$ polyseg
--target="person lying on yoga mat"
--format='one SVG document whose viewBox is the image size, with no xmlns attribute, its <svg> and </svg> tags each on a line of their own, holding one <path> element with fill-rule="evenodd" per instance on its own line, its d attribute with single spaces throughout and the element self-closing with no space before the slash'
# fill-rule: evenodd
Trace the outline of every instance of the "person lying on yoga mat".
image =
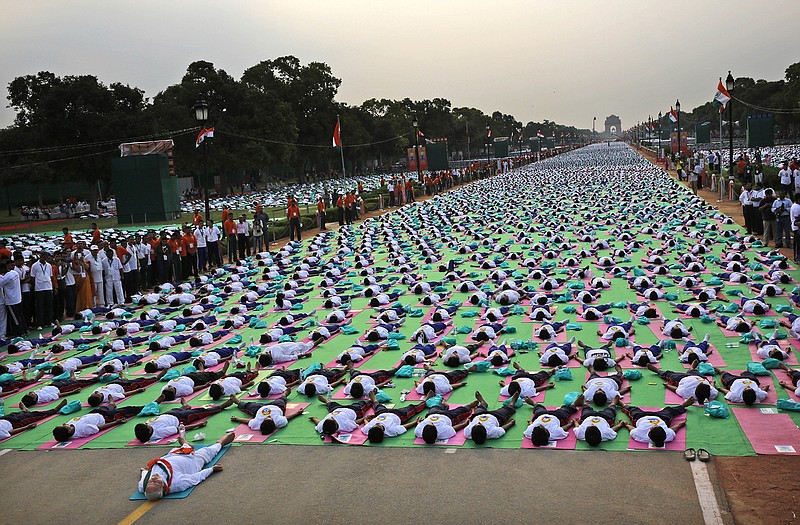
<svg viewBox="0 0 800 525">
<path fill-rule="evenodd" d="M 98 377 L 93 376 L 83 379 L 77 379 L 74 372 L 70 372 L 70 378 L 61 380 L 54 380 L 50 384 L 27 393 L 21 398 L 21 402 L 28 407 L 38 404 L 45 404 L 76 393 L 84 388 L 98 383 Z"/>
<path fill-rule="evenodd" d="M 105 406 L 94 408 L 88 414 L 71 418 L 68 422 L 54 427 L 52 433 L 55 440 L 61 442 L 92 436 L 102 431 L 124 423 L 140 413 L 144 406 L 128 406 L 119 408 L 112 402 Z"/>
<path fill-rule="evenodd" d="M 379 370 L 372 372 L 368 372 L 356 370 L 351 370 L 350 375 L 350 380 L 345 386 L 343 390 L 344 394 L 356 399 L 359 399 L 374 393 L 379 388 L 392 384 L 392 379 L 399 368 L 385 370 Z"/>
<path fill-rule="evenodd" d="M 787 372 L 791 380 L 791 384 L 784 381 L 779 382 L 780 386 L 781 386 L 787 390 L 794 392 L 796 396 L 800 396 L 800 370 L 790 369 L 784 362 L 779 363 L 779 368 Z"/>
<path fill-rule="evenodd" d="M 581 387 L 585 398 L 590 400 L 595 404 L 602 407 L 610 402 L 617 405 L 619 398 L 631 390 L 630 386 L 622 388 L 623 376 L 623 371 L 619 364 L 615 364 L 616 373 L 605 376 L 599 376 L 591 366 L 588 367 L 590 375 L 585 384 Z"/>
<path fill-rule="evenodd" d="M 651 363 L 657 363 L 663 356 L 663 350 L 662 345 L 665 341 L 661 341 L 657 344 L 651 345 L 648 347 L 637 345 L 632 346 L 632 353 L 625 354 L 626 357 L 630 358 L 633 363 L 641 367 L 645 367 Z"/>
<path fill-rule="evenodd" d="M 385 346 L 386 343 L 369 345 L 364 345 L 357 340 L 354 344 L 339 354 L 335 359 L 338 364 L 345 365 L 350 362 L 356 363 L 372 355 L 381 348 Z"/>
<path fill-rule="evenodd" d="M 309 397 L 314 397 L 315 395 L 326 394 L 332 391 L 335 387 L 347 381 L 346 374 L 353 367 L 350 362 L 345 368 L 340 368 L 322 369 L 315 371 L 298 385 L 297 391 Z"/>
<path fill-rule="evenodd" d="M 704 287 L 697 289 L 687 289 L 687 291 L 693 295 L 695 299 L 701 302 L 713 301 L 717 298 L 722 289 L 721 287 Z"/>
<path fill-rule="evenodd" d="M 459 345 L 454 345 L 447 348 L 447 350 L 442 354 L 443 364 L 446 366 L 454 368 L 464 364 L 469 363 L 476 357 L 479 355 L 479 350 L 476 348 L 471 349 L 467 347 Z"/>
<path fill-rule="evenodd" d="M 437 348 L 444 346 L 444 342 L 441 341 L 436 344 L 417 344 L 410 350 L 401 355 L 400 360 L 404 363 L 412 366 L 427 361 L 434 361 L 438 359 Z"/>
<path fill-rule="evenodd" d="M 129 396 L 144 392 L 150 386 L 158 382 L 166 374 L 166 370 L 162 370 L 158 375 L 152 376 L 141 376 L 134 379 L 128 379 L 122 372 L 119 378 L 115 379 L 109 383 L 103 385 L 96 389 L 88 396 L 87 403 L 91 406 L 96 407 L 104 403 L 120 401 Z"/>
<path fill-rule="evenodd" d="M 216 444 L 195 450 L 193 446 L 180 436 L 178 442 L 180 447 L 172 449 L 166 454 L 149 462 L 147 468 L 141 469 L 141 475 L 137 486 L 139 491 L 143 493 L 149 501 L 156 501 L 171 493 L 181 492 L 197 485 L 214 473 L 222 472 L 223 468 L 221 464 L 217 464 L 210 468 L 204 468 L 220 451 L 222 447 L 231 443 L 236 436 L 231 432 L 224 435 Z"/>
<path fill-rule="evenodd" d="M 393 324 L 381 323 L 376 325 L 366 331 L 364 335 L 364 339 L 371 342 L 384 341 L 388 339 L 389 334 L 394 333 L 399 331 L 405 321 L 405 317 Z"/>
<path fill-rule="evenodd" d="M 761 402 L 768 396 L 769 384 L 761 388 L 758 378 L 752 373 L 748 371 L 743 371 L 739 376 L 715 367 L 714 370 L 720 377 L 722 384 L 719 390 L 726 394 L 725 399 L 734 403 L 743 403 L 749 406 Z"/>
<path fill-rule="evenodd" d="M 508 307 L 493 307 L 488 309 L 480 315 L 480 319 L 487 321 L 491 323 L 503 321 L 507 316 L 512 309 Z"/>
<path fill-rule="evenodd" d="M 578 356 L 577 352 L 573 352 L 572 344 L 576 341 L 574 337 L 565 343 L 550 343 L 543 351 L 539 351 L 539 363 L 545 366 L 557 367 L 566 365 L 570 359 L 577 358 Z"/>
<path fill-rule="evenodd" d="M 212 351 L 204 352 L 200 353 L 192 362 L 192 365 L 199 371 L 204 371 L 209 368 L 216 366 L 221 362 L 231 360 L 238 350 L 238 348 L 232 347 L 224 347 L 220 348 L 217 348 Z"/>
<path fill-rule="evenodd" d="M 301 375 L 302 369 L 279 369 L 274 371 L 264 380 L 257 385 L 256 390 L 261 397 L 267 397 L 271 395 L 287 395 L 291 392 L 291 387 L 298 385 L 301 381 Z"/>
<path fill-rule="evenodd" d="M 613 303 L 607 303 L 607 304 L 591 306 L 592 305 L 585 305 L 585 304 L 581 306 L 582 311 L 578 316 L 583 319 L 589 321 L 594 321 L 601 320 L 604 314 L 608 313 L 612 307 Z"/>
<path fill-rule="evenodd" d="M 185 399 L 181 398 L 181 406 L 170 410 L 158 416 L 147 419 L 145 423 L 139 423 L 134 428 L 135 437 L 142 443 L 159 440 L 179 433 L 179 425 L 184 424 L 186 430 L 192 430 L 205 426 L 207 422 L 206 418 L 218 413 L 230 406 L 235 402 L 233 397 L 218 405 L 210 405 L 203 407 L 193 408 L 186 403 Z"/>
<path fill-rule="evenodd" d="M 424 344 L 430 342 L 445 331 L 453 323 L 449 322 L 428 322 L 419 326 L 410 336 L 409 340 Z"/>
<path fill-rule="evenodd" d="M 658 375 L 661 379 L 665 381 L 665 388 L 675 392 L 684 399 L 692 398 L 703 404 L 707 401 L 713 400 L 717 397 L 718 392 L 713 383 L 701 375 L 696 368 L 699 362 L 696 362 L 691 370 L 684 372 L 676 372 L 660 369 L 652 364 L 647 365 L 647 368 Z"/>
<path fill-rule="evenodd" d="M 487 352 L 486 361 L 490 362 L 494 366 L 499 367 L 508 364 L 510 361 L 510 357 L 514 355 L 514 350 L 507 346 L 507 342 L 505 339 L 501 345 L 492 345 Z"/>
<path fill-rule="evenodd" d="M 283 342 L 268 347 L 258 355 L 258 363 L 260 367 L 266 367 L 281 363 L 293 361 L 304 358 L 309 357 L 314 348 L 315 344 L 300 342 Z"/>
<path fill-rule="evenodd" d="M 662 448 L 666 443 L 675 440 L 676 432 L 686 424 L 685 420 L 670 426 L 672 419 L 686 412 L 686 407 L 693 405 L 696 399 L 690 397 L 682 405 L 665 407 L 657 411 L 645 411 L 638 407 L 630 405 L 622 405 L 622 410 L 631 420 L 633 424 L 625 422 L 625 426 L 629 429 L 631 437 L 638 442 L 651 444 L 655 447 Z"/>
<path fill-rule="evenodd" d="M 756 331 L 750 331 L 754 338 L 753 343 L 755 343 L 758 349 L 756 354 L 763 359 L 772 358 L 781 361 L 788 359 L 792 349 L 789 345 L 785 350 L 781 347 L 777 338 L 778 334 L 778 330 L 775 330 L 769 337 L 768 339 L 762 339 L 761 334 Z"/>
<path fill-rule="evenodd" d="M 229 363 L 225 363 L 222 369 L 217 372 L 193 372 L 171 380 L 161 389 L 161 395 L 154 401 L 158 402 L 169 401 L 191 395 L 194 392 L 202 389 L 210 383 L 225 376 L 227 373 Z"/>
<path fill-rule="evenodd" d="M 505 319 L 499 322 L 489 323 L 483 324 L 475 329 L 472 333 L 472 337 L 474 340 L 482 343 L 488 341 L 493 341 L 499 337 L 499 335 L 505 333 L 505 325 L 506 321 Z"/>
<path fill-rule="evenodd" d="M 616 322 L 612 322 L 606 330 L 605 332 L 597 331 L 597 335 L 600 335 L 603 340 L 609 341 L 613 341 L 619 338 L 626 339 L 634 334 L 635 330 L 633 327 L 633 317 L 630 321 L 621 323 Z"/>
<path fill-rule="evenodd" d="M 751 331 L 753 325 L 740 314 L 736 316 L 730 316 L 720 315 L 716 321 L 717 325 L 729 331 L 739 333 L 746 333 Z"/>
<path fill-rule="evenodd" d="M 516 371 L 507 385 L 504 380 L 498 381 L 502 387 L 500 392 L 502 396 L 510 397 L 518 393 L 520 397 L 524 398 L 529 397 L 534 397 L 538 394 L 537 390 L 543 390 L 556 387 L 554 383 L 547 383 L 554 373 L 555 375 L 555 370 L 533 372 L 529 372 L 523 369 L 516 361 L 513 365 Z"/>
<path fill-rule="evenodd" d="M 153 353 L 148 350 L 148 351 L 142 354 L 136 354 L 122 355 L 101 363 L 96 370 L 95 374 L 99 375 L 106 374 L 117 374 L 124 370 L 131 365 L 135 365 Z"/>
<path fill-rule="evenodd" d="M 693 341 L 687 340 L 679 356 L 679 362 L 693 364 L 696 362 L 708 362 L 708 357 L 707 356 L 713 353 L 708 342 L 709 334 L 706 333 L 702 341 L 698 343 Z"/>
<path fill-rule="evenodd" d="M 682 303 L 670 302 L 669 304 L 673 306 L 673 313 L 682 313 L 694 318 L 700 318 L 711 313 L 708 307 L 708 303 Z M 679 338 L 671 337 L 675 340 Z"/>
<path fill-rule="evenodd" d="M 250 387 L 258 376 L 258 372 L 251 370 L 251 363 L 247 363 L 245 371 L 239 372 L 235 372 L 212 382 L 209 386 L 208 394 L 212 399 L 217 400 L 223 397 L 228 397 L 232 395 L 238 394 L 244 389 Z"/>
<path fill-rule="evenodd" d="M 291 336 L 306 329 L 302 326 L 287 326 L 285 327 L 275 327 L 260 335 L 259 342 L 261 345 L 279 341 L 282 336 Z"/>
<path fill-rule="evenodd" d="M 581 394 L 570 404 L 565 404 L 556 409 L 548 409 L 543 405 L 537 403 L 530 398 L 525 398 L 525 402 L 533 406 L 533 414 L 523 435 L 530 439 L 535 446 L 547 446 L 550 441 L 560 440 L 568 437 L 568 431 L 578 422 L 569 418 L 577 412 L 577 407 L 582 406 L 585 398 Z"/>
<path fill-rule="evenodd" d="M 190 340 L 193 337 L 190 335 L 174 335 L 170 336 L 166 336 L 159 338 L 161 339 L 151 341 L 148 346 L 148 350 L 155 352 L 161 350 L 165 350 L 182 343 Z"/>
<path fill-rule="evenodd" d="M 421 381 L 415 381 L 415 391 L 421 395 L 427 395 L 429 391 L 439 395 L 445 395 L 451 392 L 455 389 L 467 385 L 463 381 L 468 376 L 469 372 L 478 369 L 474 364 L 469 369 L 465 369 L 449 371 L 439 371 L 433 370 L 430 364 L 424 363 L 425 375 Z"/>
<path fill-rule="evenodd" d="M 315 430 L 324 436 L 329 436 L 339 432 L 351 432 L 357 429 L 360 424 L 364 422 L 364 417 L 367 411 L 372 405 L 374 397 L 370 399 L 356 402 L 348 405 L 344 405 L 320 395 L 318 399 L 325 404 L 326 409 L 329 413 L 321 420 L 312 415 L 308 419 L 315 424 Z"/>
<path fill-rule="evenodd" d="M 399 306 L 400 307 L 391 307 L 379 310 L 370 314 L 370 318 L 377 319 L 381 323 L 385 323 L 389 324 L 394 323 L 406 317 L 406 313 L 403 307 Z"/>
<path fill-rule="evenodd" d="M 5 439 L 17 434 L 36 427 L 37 422 L 57 414 L 67 404 L 67 400 L 64 399 L 52 409 L 36 411 L 31 411 L 22 403 L 19 404 L 19 411 L 6 414 L 0 417 L 0 439 Z"/>
<path fill-rule="evenodd" d="M 231 417 L 231 421 L 246 424 L 252 430 L 259 431 L 264 435 L 268 435 L 272 433 L 276 430 L 286 426 L 290 420 L 302 414 L 299 412 L 287 415 L 286 410 L 287 398 L 285 395 L 277 399 L 266 402 L 256 402 L 240 401 L 234 395 L 233 398 L 239 409 L 251 417 L 245 418 L 234 416 Z"/>
<path fill-rule="evenodd" d="M 23 370 L 19 378 L 14 378 L 3 381 L 0 381 L 0 394 L 7 395 L 11 394 L 36 383 L 44 376 L 45 372 L 44 370 L 39 370 L 36 374 L 34 378 L 27 378 L 27 370 Z"/>
<path fill-rule="evenodd" d="M 499 408 L 494 410 L 488 410 L 488 404 L 479 391 L 475 391 L 475 396 L 479 404 L 471 416 L 469 423 L 464 430 L 465 437 L 472 440 L 477 444 L 484 444 L 487 439 L 498 439 L 504 435 L 508 429 L 515 425 L 515 420 L 513 417 L 516 412 L 516 404 L 519 397 L 519 392 L 515 392 L 509 400 Z"/>
<path fill-rule="evenodd" d="M 440 440 L 450 439 L 456 435 L 457 431 L 465 428 L 469 423 L 469 419 L 475 409 L 479 403 L 477 399 L 469 404 L 457 407 L 451 409 L 446 403 L 433 407 L 429 412 L 428 416 L 424 418 L 418 417 L 416 421 L 417 424 L 414 431 L 415 437 L 423 439 L 426 444 L 433 444 Z"/>
<path fill-rule="evenodd" d="M 415 404 L 411 404 L 404 407 L 389 409 L 374 398 L 374 392 L 370 393 L 374 414 L 364 417 L 365 424 L 361 429 L 362 433 L 368 436 L 369 442 L 375 444 L 381 443 L 387 437 L 391 438 L 405 433 L 408 429 L 418 423 L 412 419 L 426 408 L 426 402 L 433 394 L 427 395 L 425 399 Z"/>
<path fill-rule="evenodd" d="M 230 334 L 230 330 L 223 329 L 213 332 L 206 332 L 196 335 L 190 337 L 189 342 L 189 346 L 194 348 L 209 345 Z"/>
<path fill-rule="evenodd" d="M 578 423 L 573 430 L 577 439 L 582 440 L 591 446 L 596 447 L 603 441 L 610 441 L 615 439 L 619 430 L 626 424 L 623 421 L 615 422 L 616 414 L 616 409 L 613 405 L 598 411 L 587 406 L 583 406 Z"/>
<path fill-rule="evenodd" d="M 87 356 L 79 356 L 66 358 L 54 364 L 49 373 L 55 376 L 61 375 L 65 372 L 70 372 L 87 368 L 100 362 L 104 357 L 104 353 L 97 353 Z"/>
<path fill-rule="evenodd" d="M 172 352 L 152 357 L 144 362 L 144 371 L 148 373 L 156 373 L 162 370 L 167 370 L 173 366 L 181 364 L 188 363 L 192 358 L 192 353 L 179 351 L 180 352 Z"/>
<path fill-rule="evenodd" d="M 783 295 L 784 293 L 783 289 L 779 286 L 775 284 L 771 283 L 759 284 L 761 283 L 751 283 L 750 286 L 751 289 L 759 294 L 759 297 L 767 296 L 772 297 Z"/>
<path fill-rule="evenodd" d="M 578 346 L 583 349 L 585 358 L 583 362 L 583 366 L 593 368 L 594 370 L 603 371 L 613 367 L 625 358 L 623 354 L 615 359 L 611 357 L 610 348 L 611 350 L 611 343 L 608 343 L 599 348 L 595 348 L 580 341 L 577 341 Z"/>
<path fill-rule="evenodd" d="M 350 319 L 347 322 L 339 324 L 321 325 L 317 326 L 309 335 L 309 338 L 314 345 L 320 345 L 341 331 L 342 327 L 350 324 Z"/>
<path fill-rule="evenodd" d="M 787 328 L 791 336 L 795 338 L 800 338 L 800 316 L 785 311 L 782 315 L 788 319 L 788 323 L 784 320 L 780 319 L 780 325 Z"/>
</svg>

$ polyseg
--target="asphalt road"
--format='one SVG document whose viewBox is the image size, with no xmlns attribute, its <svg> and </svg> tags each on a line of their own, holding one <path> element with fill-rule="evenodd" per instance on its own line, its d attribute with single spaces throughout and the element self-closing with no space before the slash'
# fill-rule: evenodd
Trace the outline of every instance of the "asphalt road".
<svg viewBox="0 0 800 525">
<path fill-rule="evenodd" d="M 362 523 L 403 524 L 420 520 L 438 524 L 527 523 L 660 524 L 665 522 L 691 524 L 704 522 L 689 465 L 678 453 L 628 453 L 531 450 L 468 450 L 380 448 L 337 446 L 271 446 L 234 447 L 219 461 L 226 469 L 203 482 L 187 499 L 158 501 L 135 523 L 316 523 L 357 525 Z M 127 500 L 135 489 L 139 467 L 157 455 L 153 449 L 124 450 L 12 451 L 0 457 L 0 491 L 4 502 L 2 515 L 5 523 L 90 524 L 117 523 L 144 504 Z"/>
</svg>

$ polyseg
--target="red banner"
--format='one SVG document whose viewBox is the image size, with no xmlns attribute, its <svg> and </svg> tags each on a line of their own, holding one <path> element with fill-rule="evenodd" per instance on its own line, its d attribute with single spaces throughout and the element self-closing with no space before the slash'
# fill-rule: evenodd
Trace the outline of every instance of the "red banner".
<svg viewBox="0 0 800 525">
<path fill-rule="evenodd" d="M 408 157 L 408 167 L 409 171 L 417 171 L 417 165 L 416 152 L 414 147 L 409 148 L 407 153 Z M 419 170 L 428 170 L 428 163 L 427 159 L 426 150 L 424 146 L 419 146 L 420 164 Z"/>
<path fill-rule="evenodd" d="M 681 153 L 686 154 L 690 153 L 688 146 L 688 137 L 686 133 L 681 133 Z M 672 132 L 671 135 L 670 147 L 672 152 L 676 152 L 678 150 L 677 137 L 677 132 Z"/>
</svg>

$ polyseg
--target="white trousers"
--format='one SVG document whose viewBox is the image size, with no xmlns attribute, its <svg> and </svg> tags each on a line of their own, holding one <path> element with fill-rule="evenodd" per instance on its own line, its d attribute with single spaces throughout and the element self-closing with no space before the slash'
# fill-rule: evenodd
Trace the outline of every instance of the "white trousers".
<svg viewBox="0 0 800 525">
<path fill-rule="evenodd" d="M 97 274 L 92 274 L 92 278 L 94 290 L 95 297 L 94 299 L 96 307 L 101 307 L 105 306 L 105 302 L 104 283 L 103 279 L 102 272 L 98 272 Z"/>
<path fill-rule="evenodd" d="M 121 280 L 115 280 L 106 282 L 106 305 L 117 304 L 123 304 L 125 299 Z M 114 299 L 114 292 L 116 292 L 116 302 Z"/>
</svg>

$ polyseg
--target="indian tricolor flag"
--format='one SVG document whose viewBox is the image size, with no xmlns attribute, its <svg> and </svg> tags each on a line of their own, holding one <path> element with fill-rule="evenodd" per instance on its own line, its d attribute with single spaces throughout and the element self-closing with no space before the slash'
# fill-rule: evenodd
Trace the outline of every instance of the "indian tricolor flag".
<svg viewBox="0 0 800 525">
<path fill-rule="evenodd" d="M 722 83 L 720 78 L 718 85 L 716 94 L 712 102 L 713 107 L 719 109 L 720 112 L 724 110 L 728 102 L 731 98 L 730 94 Z"/>
<path fill-rule="evenodd" d="M 196 148 L 200 146 L 201 144 L 206 138 L 213 139 L 214 135 L 214 127 L 206 129 L 207 128 L 202 128 L 196 139 Z"/>
<path fill-rule="evenodd" d="M 677 123 L 678 120 L 678 116 L 673 107 L 671 105 L 671 107 L 670 111 L 668 115 L 671 122 L 676 123 Z"/>
<path fill-rule="evenodd" d="M 342 147 L 341 135 L 340 120 L 337 115 L 337 120 L 335 126 L 333 134 L 332 143 L 333 147 Z"/>
<path fill-rule="evenodd" d="M 537 136 L 539 138 L 545 138 L 545 136 L 541 131 L 537 131 L 536 137 Z"/>
</svg>

